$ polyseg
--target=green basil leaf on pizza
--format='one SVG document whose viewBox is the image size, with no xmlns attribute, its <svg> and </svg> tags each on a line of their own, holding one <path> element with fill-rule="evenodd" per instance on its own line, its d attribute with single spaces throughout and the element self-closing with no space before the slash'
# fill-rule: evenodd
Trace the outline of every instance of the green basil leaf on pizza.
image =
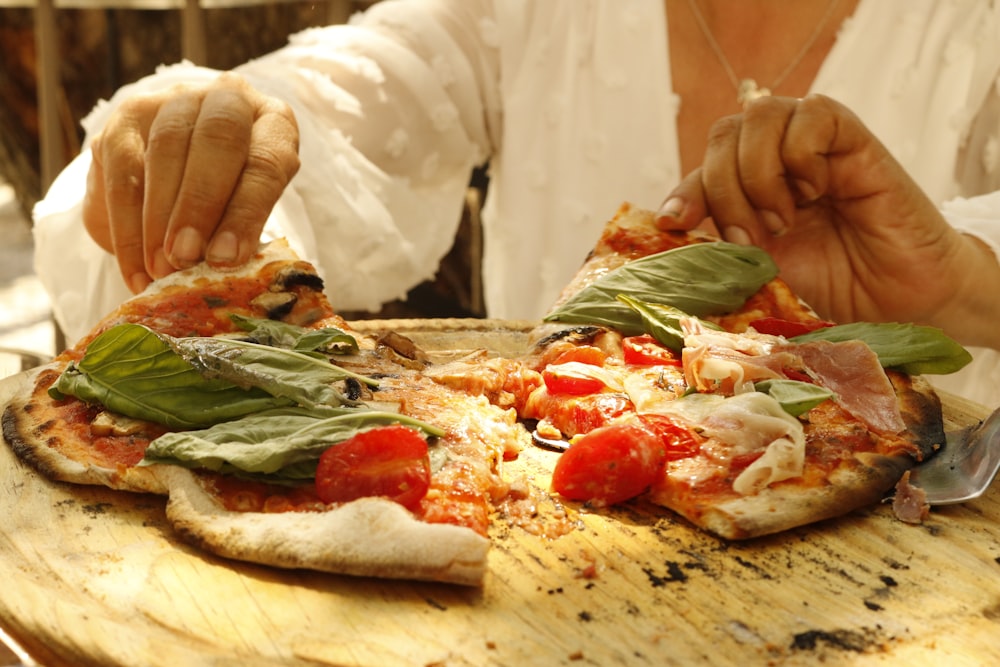
<svg viewBox="0 0 1000 667">
<path fill-rule="evenodd" d="M 737 309 L 762 286 L 778 275 L 777 266 L 766 252 L 758 248 L 717 241 L 687 245 L 633 260 L 605 274 L 582 289 L 547 315 L 546 320 L 572 323 L 605 325 L 632 336 L 644 332 L 642 317 L 617 297 L 623 294 L 640 301 L 668 305 L 696 317 L 726 313 Z"/>
<path fill-rule="evenodd" d="M 645 332 L 651 335 L 659 342 L 675 352 L 680 352 L 684 346 L 684 335 L 681 324 L 681 320 L 691 316 L 677 308 L 660 303 L 653 303 L 641 300 L 621 293 L 617 299 L 627 305 L 641 317 Z M 701 320 L 702 325 L 710 329 L 721 330 L 721 327 L 707 320 Z"/>
<path fill-rule="evenodd" d="M 865 342 L 877 355 L 882 366 L 899 370 L 912 375 L 935 374 L 947 374 L 956 372 L 972 361 L 971 353 L 938 328 L 906 323 L 881 323 L 859 322 L 818 329 L 793 338 L 794 342 L 826 341 L 835 342 L 858 340 Z"/>
<path fill-rule="evenodd" d="M 98 403 L 119 414 L 182 429 L 201 428 L 272 408 L 298 405 L 309 407 L 350 405 L 354 403 L 337 388 L 337 383 L 349 378 L 368 385 L 375 385 L 375 381 L 337 367 L 324 355 L 297 352 L 228 338 L 200 337 L 173 338 L 136 324 L 120 324 L 95 337 L 80 362 L 70 365 L 53 388 L 53 397 L 70 395 L 92 403 Z"/>
<path fill-rule="evenodd" d="M 371 428 L 389 424 L 401 424 L 420 430 L 427 436 L 442 436 L 444 431 L 423 422 L 395 413 L 355 408 L 333 408 L 316 410 L 300 408 L 287 408 L 266 411 L 229 422 L 221 423 L 203 430 L 167 433 L 152 441 L 146 451 L 141 465 L 169 464 L 218 472 L 266 476 L 268 483 L 313 480 L 320 455 L 329 448 Z"/>
<path fill-rule="evenodd" d="M 372 386 L 378 385 L 375 381 L 336 366 L 324 355 L 293 351 L 250 342 L 218 337 L 190 337 L 170 339 L 170 343 L 178 354 L 206 377 L 222 377 L 240 386 L 261 388 L 272 395 L 306 407 L 350 405 L 351 400 L 337 389 L 336 383 L 349 379 Z"/>
<path fill-rule="evenodd" d="M 794 417 L 804 414 L 824 401 L 835 397 L 834 392 L 826 388 L 811 383 L 794 380 L 771 379 L 757 382 L 753 385 L 756 391 L 765 393 L 775 399 L 787 413 Z"/>
<path fill-rule="evenodd" d="M 310 329 L 280 321 L 261 318 L 254 318 L 231 313 L 230 318 L 246 335 L 247 340 L 263 345 L 288 349 L 300 352 L 316 351 L 333 354 L 351 353 L 359 350 L 357 341 L 353 336 L 338 328 L 326 327 L 319 329 Z"/>
<path fill-rule="evenodd" d="M 291 405 L 291 401 L 255 388 L 245 389 L 224 378 L 207 378 L 176 353 L 164 337 L 141 325 L 122 324 L 103 332 L 90 343 L 84 356 L 64 371 L 50 392 L 57 400 L 66 396 L 73 396 L 89 403 L 98 403 L 119 414 L 180 429 L 198 428 L 273 408 Z"/>
</svg>

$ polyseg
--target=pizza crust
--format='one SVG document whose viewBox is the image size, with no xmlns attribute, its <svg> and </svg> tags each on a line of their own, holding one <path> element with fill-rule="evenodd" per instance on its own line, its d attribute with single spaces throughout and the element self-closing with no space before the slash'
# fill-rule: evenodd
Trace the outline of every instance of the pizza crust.
<svg viewBox="0 0 1000 667">
<path fill-rule="evenodd" d="M 825 486 L 802 488 L 791 481 L 765 489 L 759 493 L 724 501 L 697 514 L 677 505 L 673 509 L 697 525 L 723 538 L 734 540 L 744 540 L 772 534 L 844 515 L 852 511 L 877 504 L 894 485 L 904 472 L 913 466 L 913 459 L 904 455 L 893 457 L 866 455 L 855 460 L 856 465 L 833 475 Z M 662 504 L 670 505 L 668 500 Z"/>
<path fill-rule="evenodd" d="M 36 380 L 43 373 L 61 373 L 66 363 L 57 361 L 33 369 L 21 375 L 19 380 L 21 384 L 4 410 L 2 418 L 3 437 L 20 459 L 50 479 L 76 484 L 104 486 L 117 490 L 143 493 L 166 494 L 166 489 L 150 467 L 123 467 L 112 468 L 74 459 L 65 455 L 58 450 L 58 440 L 66 435 L 55 430 L 55 421 L 48 416 L 44 407 L 34 400 L 37 395 Z"/>
<path fill-rule="evenodd" d="M 911 436 L 911 441 L 919 451 L 919 460 L 923 461 L 932 456 L 945 444 L 945 435 L 942 404 L 940 398 L 928 380 L 921 376 L 912 376 L 889 370 L 887 374 L 895 390 L 902 417 Z"/>
<path fill-rule="evenodd" d="M 470 529 L 452 525 L 423 523 L 399 504 L 380 498 L 363 498 L 324 512 L 295 512 L 269 513 L 228 511 L 219 505 L 189 470 L 172 466 L 164 466 L 156 472 L 170 492 L 165 514 L 175 530 L 184 540 L 219 556 L 281 568 L 304 568 L 341 574 L 422 580 L 469 585 L 481 585 L 486 572 L 489 540 Z"/>
<path fill-rule="evenodd" d="M 898 403 L 908 430 L 905 441 L 912 451 L 889 455 L 866 452 L 857 453 L 851 463 L 835 470 L 822 486 L 800 486 L 794 478 L 769 487 L 756 494 L 714 502 L 711 498 L 700 499 L 696 505 L 673 496 L 669 486 L 653 491 L 650 500 L 680 514 L 696 525 L 726 539 L 741 540 L 764 536 L 844 515 L 852 511 L 877 504 L 892 490 L 905 472 L 934 453 L 945 441 L 941 402 L 928 381 L 923 378 L 890 371 L 888 375 L 896 392 Z"/>
</svg>

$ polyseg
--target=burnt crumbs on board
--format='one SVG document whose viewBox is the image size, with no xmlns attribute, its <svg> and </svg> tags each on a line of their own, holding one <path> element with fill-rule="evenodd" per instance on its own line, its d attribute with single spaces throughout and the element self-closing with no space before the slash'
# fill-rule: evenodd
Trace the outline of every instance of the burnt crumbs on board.
<svg viewBox="0 0 1000 667">
<path fill-rule="evenodd" d="M 862 653 L 874 648 L 881 647 L 887 640 L 881 628 L 862 628 L 858 630 L 835 630 L 831 631 L 811 630 L 795 634 L 789 648 L 796 651 L 803 650 L 811 651 L 825 647 L 846 651 Z"/>
<path fill-rule="evenodd" d="M 669 583 L 673 583 L 678 582 L 682 583 L 687 581 L 688 577 L 684 572 L 681 565 L 677 562 L 667 560 L 663 564 L 666 568 L 666 574 L 657 574 L 650 568 L 643 568 L 643 571 L 647 576 L 652 587 L 656 588 L 661 587 Z"/>
</svg>

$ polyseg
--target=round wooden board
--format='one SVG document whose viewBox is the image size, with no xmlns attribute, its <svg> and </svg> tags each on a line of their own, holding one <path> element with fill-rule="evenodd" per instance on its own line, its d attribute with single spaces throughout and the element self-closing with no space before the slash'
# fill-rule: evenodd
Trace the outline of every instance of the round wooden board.
<svg viewBox="0 0 1000 667">
<path fill-rule="evenodd" d="M 870 664 L 1000 665 L 1000 484 L 977 502 L 937 509 L 922 527 L 903 524 L 886 505 L 784 534 L 744 543 L 729 543 L 706 535 L 665 511 L 639 504 L 604 514 L 579 514 L 579 529 L 557 540 L 539 537 L 497 520 L 488 576 L 482 589 L 279 570 L 218 559 L 179 542 L 165 523 L 162 498 L 51 483 L 20 463 L 7 447 L 0 447 L 0 625 L 41 663 L 49 666 L 306 665 L 625 665 Z M 507 469 L 546 489 L 555 453 L 531 448 Z M 23 375 L 0 382 L 0 406 L 22 385 Z M 954 424 L 972 420 L 974 405 L 949 410 Z"/>
</svg>

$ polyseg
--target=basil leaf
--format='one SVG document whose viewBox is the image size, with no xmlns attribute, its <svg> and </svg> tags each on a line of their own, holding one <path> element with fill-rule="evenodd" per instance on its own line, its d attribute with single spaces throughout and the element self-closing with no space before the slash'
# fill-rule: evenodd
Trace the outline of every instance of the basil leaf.
<svg viewBox="0 0 1000 667">
<path fill-rule="evenodd" d="M 353 403 L 335 387 L 334 383 L 351 378 L 370 385 L 377 385 L 375 381 L 333 365 L 325 356 L 276 348 L 245 341 L 224 338 L 186 337 L 171 340 L 176 352 L 207 377 L 221 377 L 241 386 L 258 387 L 273 395 L 307 407 L 343 405 Z"/>
<path fill-rule="evenodd" d="M 680 319 L 691 316 L 676 308 L 662 304 L 645 302 L 622 294 L 617 299 L 639 314 L 644 326 L 644 332 L 652 336 L 659 342 L 675 352 L 682 352 L 684 345 L 684 335 L 680 323 Z M 719 326 L 712 322 L 701 320 L 702 324 L 708 329 L 723 330 Z"/>
<path fill-rule="evenodd" d="M 355 408 L 321 409 L 288 408 L 267 411 L 213 426 L 204 430 L 167 433 L 150 442 L 141 465 L 162 463 L 234 474 L 249 474 L 255 476 L 267 476 L 267 481 L 275 482 L 313 479 L 319 456 L 330 447 L 377 426 L 399 423 L 422 430 L 429 436 L 440 436 L 444 433 L 441 429 L 399 414 Z"/>
<path fill-rule="evenodd" d="M 102 333 L 91 342 L 84 357 L 78 362 L 69 366 L 59 378 L 50 393 L 56 400 L 69 394 L 89 403 L 100 403 L 110 410 L 123 415 L 181 429 L 197 428 L 267 409 L 288 405 L 290 401 L 257 389 L 244 389 L 225 379 L 205 379 L 192 365 L 176 354 L 166 341 L 148 328 L 134 324 L 120 324 Z"/>
<path fill-rule="evenodd" d="M 252 318 L 232 313 L 229 318 L 242 330 L 246 332 L 248 339 L 259 344 L 298 351 L 318 351 L 334 353 L 346 353 L 358 351 L 357 339 L 337 327 L 329 327 L 318 329 L 309 329 L 279 321 L 260 318 Z"/>
<path fill-rule="evenodd" d="M 882 366 L 886 368 L 893 368 L 913 375 L 932 374 L 946 374 L 956 372 L 971 362 L 972 356 L 966 349 L 937 328 L 913 324 L 860 322 L 823 328 L 789 339 L 794 342 L 824 341 L 839 342 L 858 339 L 865 342 L 876 353 Z"/>
<path fill-rule="evenodd" d="M 828 389 L 820 386 L 804 382 L 789 380 L 774 379 L 757 382 L 754 386 L 757 391 L 768 394 L 778 402 L 785 411 L 793 417 L 797 417 L 823 402 L 834 397 L 834 393 Z"/>
<path fill-rule="evenodd" d="M 618 301 L 618 295 L 625 294 L 646 302 L 669 305 L 697 317 L 727 313 L 737 309 L 754 293 L 779 273 L 777 267 L 766 252 L 756 247 L 738 245 L 720 241 L 693 244 L 636 259 L 602 276 L 570 298 L 546 316 L 545 320 L 603 325 L 620 330 L 628 336 L 644 332 L 641 318 L 633 309 Z"/>
</svg>

